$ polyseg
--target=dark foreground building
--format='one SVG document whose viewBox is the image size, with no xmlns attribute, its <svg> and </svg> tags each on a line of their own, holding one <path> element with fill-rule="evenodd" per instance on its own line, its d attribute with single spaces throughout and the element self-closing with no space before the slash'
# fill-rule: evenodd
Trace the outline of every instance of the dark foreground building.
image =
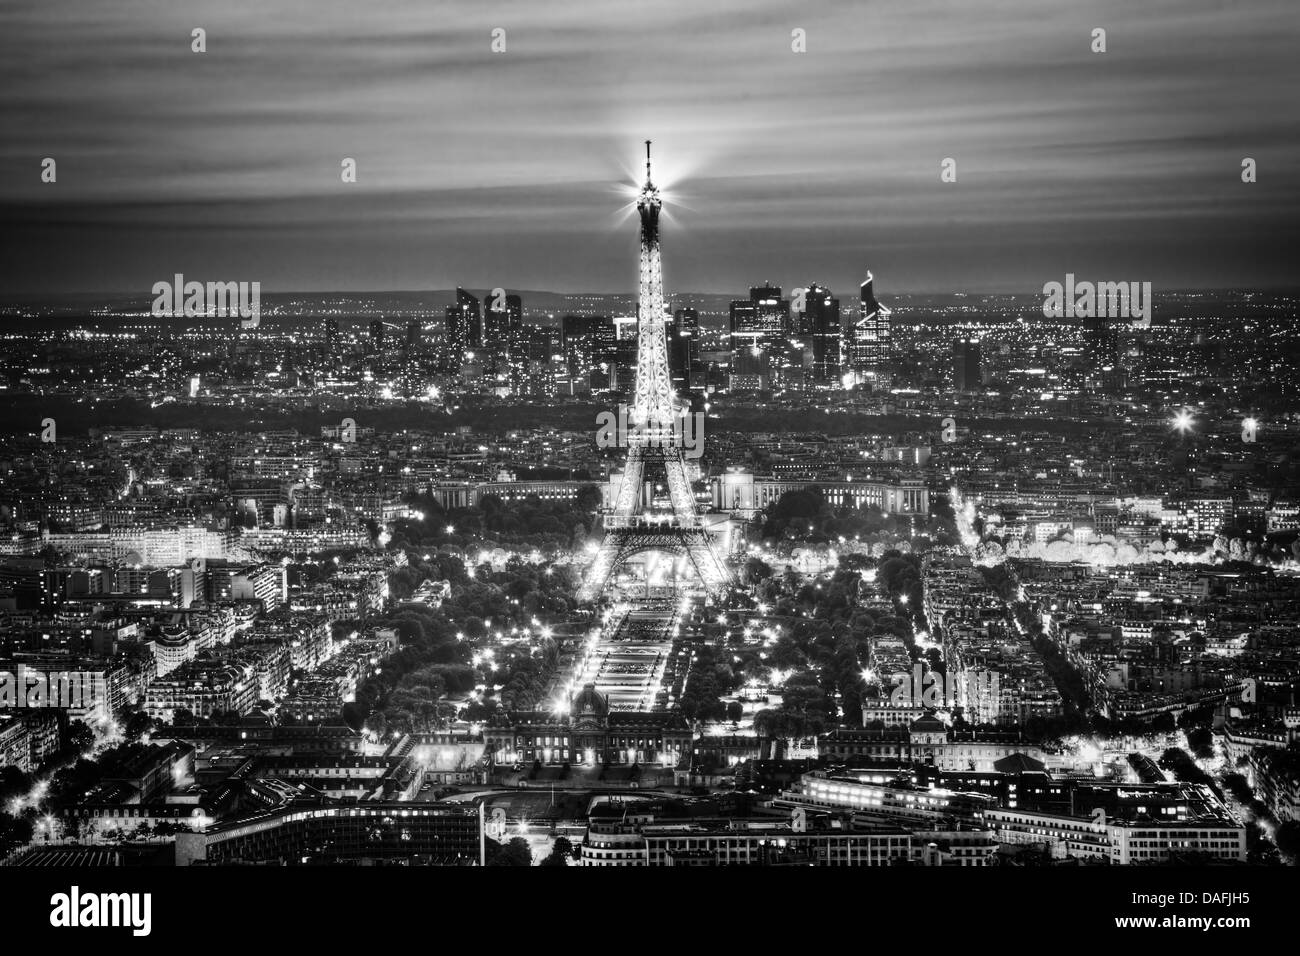
<svg viewBox="0 0 1300 956">
<path fill-rule="evenodd" d="M 409 803 L 376 802 L 319 807 L 290 807 L 240 818 L 199 833 L 184 833 L 177 835 L 176 865 L 271 863 L 299 865 L 372 862 L 436 865 L 483 865 L 486 848 L 480 808 L 447 808 Z"/>
</svg>

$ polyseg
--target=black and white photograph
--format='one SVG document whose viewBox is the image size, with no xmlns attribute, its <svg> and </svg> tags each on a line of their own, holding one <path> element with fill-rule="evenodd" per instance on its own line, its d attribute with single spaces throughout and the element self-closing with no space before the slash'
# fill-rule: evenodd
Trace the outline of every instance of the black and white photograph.
<svg viewBox="0 0 1300 956">
<path fill-rule="evenodd" d="M 919 940 L 918 911 L 948 912 L 966 944 L 1011 914 L 1027 933 L 1247 946 L 1251 930 L 1285 933 L 1300 837 L 1300 6 L 1277 0 L 2 0 L 0 36 L 0 914 L 18 931 L 177 948 L 225 938 L 344 945 L 329 923 L 353 915 L 371 947 L 460 923 L 483 946 L 543 916 L 582 927 L 646 921 L 697 942 L 829 920 L 838 934 Z M 473 872 L 486 867 L 619 868 L 598 881 Z"/>
</svg>

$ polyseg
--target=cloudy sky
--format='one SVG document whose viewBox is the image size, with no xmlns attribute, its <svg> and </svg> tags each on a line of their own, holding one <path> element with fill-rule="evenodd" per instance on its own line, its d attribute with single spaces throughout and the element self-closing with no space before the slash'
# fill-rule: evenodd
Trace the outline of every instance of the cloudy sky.
<svg viewBox="0 0 1300 956">
<path fill-rule="evenodd" d="M 0 213 L 4 221 L 0 292 L 138 291 L 179 271 L 194 279 L 261 280 L 264 291 L 476 287 L 622 292 L 634 286 L 636 233 L 626 205 L 644 139 L 653 138 L 671 215 L 664 231 L 666 283 L 676 290 L 732 292 L 765 279 L 788 286 L 817 281 L 847 295 L 870 267 L 881 291 L 1033 291 L 1071 271 L 1083 278 L 1153 281 L 1158 288 L 1297 285 L 1294 248 L 1300 245 L 1300 110 L 1296 109 L 1300 23 L 1295 0 L 481 0 L 208 0 L 5 0 L 0 13 Z M 1258 183 L 1241 183 L 1242 157 L 1258 161 Z M 57 183 L 40 182 L 42 158 L 57 159 Z M 958 182 L 940 183 L 940 161 L 955 158 Z M 1090 52 L 1092 28 L 1106 28 L 1107 53 Z M 190 52 L 192 28 L 207 30 L 207 53 Z M 342 158 L 357 160 L 358 182 L 341 182 Z M 793 29 L 806 30 L 807 53 L 791 52 Z M 506 52 L 491 52 L 493 29 L 505 29 Z"/>
</svg>

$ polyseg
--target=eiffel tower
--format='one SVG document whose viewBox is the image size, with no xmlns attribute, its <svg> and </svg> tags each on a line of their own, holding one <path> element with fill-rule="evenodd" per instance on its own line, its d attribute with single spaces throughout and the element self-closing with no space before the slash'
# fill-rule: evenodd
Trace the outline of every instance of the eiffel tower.
<svg viewBox="0 0 1300 956">
<path fill-rule="evenodd" d="M 674 393 L 669 368 L 665 327 L 659 225 L 662 200 L 650 174 L 650 141 L 646 140 L 646 179 L 637 202 L 641 225 L 638 315 L 638 354 L 633 407 L 628 412 L 627 457 L 613 512 L 604 516 L 605 539 L 588 571 L 579 596 L 588 601 L 603 593 L 619 568 L 636 553 L 653 550 L 686 557 L 710 595 L 718 596 L 731 584 L 730 575 L 701 525 L 686 470 L 683 449 L 675 437 L 674 424 L 689 410 Z M 672 510 L 655 510 L 643 501 L 647 466 L 663 467 Z"/>
</svg>

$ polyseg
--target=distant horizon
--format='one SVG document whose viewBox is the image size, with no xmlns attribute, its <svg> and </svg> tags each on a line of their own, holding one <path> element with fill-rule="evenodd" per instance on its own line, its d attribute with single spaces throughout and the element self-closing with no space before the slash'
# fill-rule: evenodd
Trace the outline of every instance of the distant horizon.
<svg viewBox="0 0 1300 956">
<path fill-rule="evenodd" d="M 396 288 L 262 289 L 262 296 L 440 295 L 454 295 L 457 289 L 478 293 L 501 287 L 509 294 L 564 297 L 584 296 L 636 298 L 637 290 L 616 291 L 531 289 L 510 286 L 460 285 L 434 288 Z M 130 290 L 99 290 L 68 292 L 26 292 L 0 293 L 0 306 L 19 302 L 119 298 L 152 300 L 153 293 Z M 1156 293 L 1170 295 L 1206 294 L 1300 294 L 1300 283 L 1270 286 L 1215 286 L 1153 287 Z M 896 296 L 1007 297 L 1034 297 L 1042 294 L 1042 290 L 990 290 L 968 291 L 928 289 L 889 289 L 878 284 L 874 287 L 878 299 Z M 751 287 L 741 289 L 716 291 L 698 290 L 665 290 L 665 298 L 697 296 L 741 298 Z M 828 289 L 839 299 L 856 298 L 856 288 L 849 293 L 840 293 L 832 286 Z M 776 283 L 783 292 L 807 286 Z M 1075 273 L 1076 279 L 1092 281 L 1088 276 Z M 1057 281 L 1058 277 L 1050 277 L 1045 282 Z M 206 278 L 198 281 L 226 281 Z"/>
</svg>

